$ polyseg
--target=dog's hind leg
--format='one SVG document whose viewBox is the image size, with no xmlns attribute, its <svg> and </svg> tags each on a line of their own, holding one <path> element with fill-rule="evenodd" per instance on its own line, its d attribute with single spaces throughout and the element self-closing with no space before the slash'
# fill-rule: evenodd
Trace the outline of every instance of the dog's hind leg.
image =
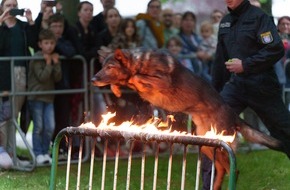
<svg viewBox="0 0 290 190">
<path fill-rule="evenodd" d="M 224 179 L 225 173 L 226 175 L 226 170 L 220 163 L 216 161 L 215 163 L 216 173 L 214 183 L 214 188 L 212 189 L 217 190 L 221 190 L 223 181 Z"/>
<path fill-rule="evenodd" d="M 230 165 L 228 156 L 227 156 L 226 152 L 222 152 L 221 150 L 217 149 L 215 157 L 215 167 L 214 190 L 221 190 L 222 185 L 224 177 L 226 173 L 229 173 L 230 169 Z M 210 147 L 203 146 L 201 149 L 201 150 L 209 159 L 213 160 L 214 158 L 214 148 Z"/>
</svg>

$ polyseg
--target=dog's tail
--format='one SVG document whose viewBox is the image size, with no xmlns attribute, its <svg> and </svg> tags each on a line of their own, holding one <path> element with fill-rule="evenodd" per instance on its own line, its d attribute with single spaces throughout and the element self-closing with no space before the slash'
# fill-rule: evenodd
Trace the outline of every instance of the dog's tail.
<svg viewBox="0 0 290 190">
<path fill-rule="evenodd" d="M 271 149 L 279 151 L 283 151 L 283 147 L 281 141 L 278 140 L 270 136 L 252 128 L 246 123 L 243 121 L 239 119 L 238 120 L 238 125 L 239 127 L 237 129 L 243 136 L 247 141 L 253 143 L 257 143 L 266 146 Z"/>
</svg>

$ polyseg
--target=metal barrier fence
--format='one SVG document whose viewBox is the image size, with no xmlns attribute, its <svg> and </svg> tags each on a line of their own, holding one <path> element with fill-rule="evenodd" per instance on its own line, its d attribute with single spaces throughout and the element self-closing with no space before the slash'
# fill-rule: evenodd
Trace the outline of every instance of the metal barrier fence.
<svg viewBox="0 0 290 190">
<path fill-rule="evenodd" d="M 84 110 L 89 113 L 88 96 L 88 87 L 89 89 L 87 78 L 88 78 L 87 65 L 86 60 L 82 56 L 78 55 L 68 59 L 70 60 L 80 60 L 83 66 L 83 88 L 79 88 L 62 90 L 42 91 L 32 92 L 24 91 L 26 92 L 16 92 L 15 88 L 14 67 L 15 61 L 22 61 L 39 60 L 43 60 L 43 57 L 20 56 L 18 57 L 0 57 L 0 63 L 4 61 L 9 61 L 11 70 L 11 91 L 4 95 L 0 92 L 0 98 L 6 96 L 10 96 L 11 106 L 11 113 L 13 113 L 13 117 L 10 119 L 13 125 L 20 135 L 21 138 L 29 152 L 32 159 L 32 163 L 24 166 L 18 163 L 19 159 L 17 158 L 16 147 L 16 136 L 12 139 L 13 143 L 13 162 L 14 164 L 12 169 L 26 171 L 31 171 L 35 168 L 36 164 L 36 159 L 31 147 L 28 142 L 26 138 L 17 121 L 17 116 L 14 115 L 15 109 L 15 97 L 18 96 L 36 95 L 51 94 L 75 94 L 80 93 L 84 94 Z M 85 155 L 85 160 L 88 160 L 89 154 Z M 63 60 L 67 59 L 61 55 L 60 59 Z M 90 149 L 87 145 L 85 149 Z M 90 151 L 85 151 L 88 152 Z"/>
<path fill-rule="evenodd" d="M 90 189 L 115 189 L 137 189 L 136 184 L 142 190 L 149 185 L 152 185 L 152 189 L 165 189 L 169 190 L 173 187 L 172 183 L 180 182 L 180 189 L 183 190 L 186 188 L 186 181 L 189 175 L 191 176 L 195 174 L 186 174 L 187 166 L 187 152 L 187 147 L 190 145 L 209 146 L 219 148 L 221 147 L 228 152 L 230 160 L 230 170 L 228 186 L 228 190 L 235 190 L 236 186 L 236 161 L 235 156 L 231 148 L 223 141 L 198 137 L 184 135 L 156 134 L 141 132 L 133 132 L 101 129 L 86 127 L 67 127 L 58 134 L 53 147 L 53 160 L 51 168 L 50 186 L 50 190 L 56 190 L 57 184 L 61 184 L 61 182 L 57 182 L 58 176 L 57 177 L 58 154 L 59 142 L 64 137 L 68 138 L 69 146 L 68 160 L 67 164 L 65 189 Z M 140 176 L 132 176 L 132 171 L 134 168 L 136 160 L 132 160 L 132 151 L 135 141 L 140 141 L 145 144 L 149 142 L 154 142 L 158 145 L 155 150 L 153 176 L 153 182 L 149 182 L 149 178 L 145 176 L 146 156 L 145 145 L 143 147 L 140 170 Z M 71 172 L 70 158 L 72 147 L 72 143 L 71 139 L 75 136 L 90 137 L 91 147 L 91 157 L 89 171 L 82 171 L 82 148 L 79 149 L 79 162 L 77 168 L 77 172 Z M 180 181 L 176 179 L 172 179 L 173 153 L 173 147 L 176 144 L 180 144 L 184 146 Z M 163 177 L 163 182 L 158 176 L 162 175 L 162 170 L 158 171 L 159 151 L 159 144 L 163 142 L 169 143 L 169 151 L 168 160 L 167 177 Z M 120 177 L 121 170 L 119 164 L 120 141 L 125 140 L 131 143 L 128 155 L 127 169 L 127 173 Z M 117 148 L 116 150 L 114 171 L 108 171 L 107 166 L 107 151 L 108 141 L 114 139 L 116 142 Z M 102 167 L 95 167 L 95 149 L 98 137 L 105 138 Z M 199 188 L 201 162 L 200 153 L 199 155 L 197 165 L 195 185 L 195 189 L 198 190 Z M 211 178 L 211 189 L 213 189 L 214 173 L 214 161 L 212 165 L 213 170 Z M 74 174 L 78 175 L 74 176 L 76 180 L 76 184 L 72 185 L 70 178 Z M 88 178 L 88 184 L 83 185 L 80 181 Z M 101 173 L 94 176 L 95 169 Z M 131 187 L 133 183 L 135 183 L 135 188 Z M 83 139 L 80 143 L 83 144 Z M 176 189 L 176 185 L 173 189 Z M 165 184 L 165 179 L 167 179 Z M 189 188 L 187 184 L 187 189 Z"/>
</svg>

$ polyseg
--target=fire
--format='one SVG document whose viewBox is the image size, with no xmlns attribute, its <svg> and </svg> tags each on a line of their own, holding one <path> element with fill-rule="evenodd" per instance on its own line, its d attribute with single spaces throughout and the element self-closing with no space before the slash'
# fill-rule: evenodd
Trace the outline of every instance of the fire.
<svg viewBox="0 0 290 190">
<path fill-rule="evenodd" d="M 204 136 L 206 138 L 216 139 L 221 140 L 225 142 L 226 142 L 230 143 L 234 141 L 236 133 L 233 135 L 224 135 L 225 131 L 220 132 L 222 133 L 217 133 L 217 130 L 213 127 L 211 125 L 211 130 L 207 132 L 206 133 Z"/>
<path fill-rule="evenodd" d="M 155 134 L 163 134 L 176 136 L 177 135 L 183 135 L 194 136 L 193 134 L 186 132 L 182 132 L 174 130 L 172 131 L 170 122 L 174 122 L 174 117 L 170 114 L 166 122 L 162 122 L 159 118 L 155 117 L 150 119 L 144 124 L 140 125 L 136 125 L 133 121 L 126 121 L 120 124 L 121 125 L 116 125 L 113 122 L 109 123 L 110 119 L 116 116 L 116 113 L 107 112 L 109 113 L 102 115 L 102 119 L 101 123 L 97 126 L 98 129 L 106 130 L 110 130 L 132 132 L 141 132 L 150 134 L 154 135 Z M 200 137 L 205 138 L 216 139 L 221 140 L 225 142 L 230 143 L 235 139 L 235 134 L 233 135 L 224 135 L 224 132 L 218 133 L 217 134 L 217 130 L 213 127 L 211 127 L 211 130 L 207 132 L 204 136 L 197 136 Z M 89 123 L 84 123 L 79 127 L 95 128 L 97 127 L 92 123 L 90 121 Z"/>
</svg>

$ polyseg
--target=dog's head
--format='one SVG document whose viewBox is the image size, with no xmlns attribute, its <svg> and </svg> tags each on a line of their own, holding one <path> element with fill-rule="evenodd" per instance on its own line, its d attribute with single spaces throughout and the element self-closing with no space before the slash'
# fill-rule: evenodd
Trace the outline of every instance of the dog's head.
<svg viewBox="0 0 290 190">
<path fill-rule="evenodd" d="M 102 86 L 111 85 L 111 88 L 114 93 L 117 97 L 121 97 L 121 92 L 119 88 L 119 86 L 126 85 L 131 75 L 130 71 L 123 65 L 129 64 L 128 62 L 129 60 L 126 53 L 120 50 L 116 50 L 113 54 L 108 55 L 108 56 L 104 61 L 102 64 L 102 69 L 97 73 L 95 75 L 92 79 L 92 81 L 93 85 L 98 86 Z"/>
<path fill-rule="evenodd" d="M 121 96 L 120 86 L 127 86 L 135 90 L 138 85 L 140 88 L 140 85 L 135 84 L 134 76 L 146 76 L 155 80 L 143 81 L 146 83 L 155 81 L 156 82 L 150 86 L 156 86 L 160 85 L 160 88 L 162 88 L 161 84 L 171 82 L 170 74 L 174 68 L 174 59 L 170 55 L 160 51 L 153 50 L 135 49 L 136 50 L 117 49 L 114 53 L 110 55 L 104 60 L 102 68 L 93 78 L 92 81 L 95 86 L 101 86 L 110 85 L 113 92 L 117 97 Z"/>
</svg>

